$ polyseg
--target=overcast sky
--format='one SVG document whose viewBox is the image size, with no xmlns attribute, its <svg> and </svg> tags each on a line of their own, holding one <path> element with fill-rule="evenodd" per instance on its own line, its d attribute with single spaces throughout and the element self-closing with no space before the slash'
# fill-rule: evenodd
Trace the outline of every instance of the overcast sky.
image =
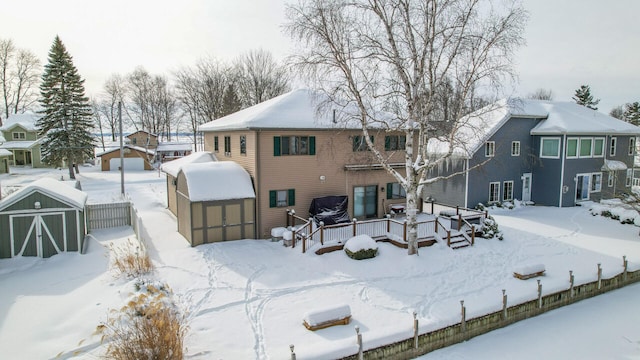
<svg viewBox="0 0 640 360">
<path fill-rule="evenodd" d="M 227 62 L 248 50 L 262 48 L 270 51 L 278 58 L 284 58 L 290 51 L 289 38 L 280 31 L 284 18 L 284 0 L 184 0 L 176 1 L 108 0 L 20 0 L 4 2 L 0 8 L 0 38 L 13 40 L 16 46 L 32 50 L 45 64 L 54 36 L 58 34 L 72 56 L 85 84 L 88 95 L 97 95 L 108 76 L 115 73 L 126 74 L 141 65 L 154 74 L 169 74 L 182 66 L 192 66 L 199 58 L 212 56 Z M 640 99 L 640 0 L 525 0 L 524 5 L 531 15 L 525 34 L 527 45 L 520 50 L 516 59 L 520 80 L 512 94 L 523 96 L 539 88 L 552 89 L 556 100 L 570 101 L 576 88 L 583 84 L 590 84 L 593 96 L 601 99 L 599 109 L 606 113 L 615 106 Z"/>
</svg>

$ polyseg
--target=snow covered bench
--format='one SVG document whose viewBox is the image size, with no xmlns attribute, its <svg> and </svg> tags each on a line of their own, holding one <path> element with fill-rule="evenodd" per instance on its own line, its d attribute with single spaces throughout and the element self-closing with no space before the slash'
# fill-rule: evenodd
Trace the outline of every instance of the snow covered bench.
<svg viewBox="0 0 640 360">
<path fill-rule="evenodd" d="M 524 280 L 535 277 L 544 275 L 545 269 L 544 264 L 535 264 L 533 265 L 529 265 L 523 266 L 514 270 L 514 277 L 519 279 Z"/>
<path fill-rule="evenodd" d="M 349 324 L 351 316 L 351 311 L 349 305 L 343 304 L 339 305 L 335 305 L 328 307 L 307 312 L 304 316 L 303 323 L 307 329 L 313 331 L 336 325 L 345 325 Z"/>
</svg>

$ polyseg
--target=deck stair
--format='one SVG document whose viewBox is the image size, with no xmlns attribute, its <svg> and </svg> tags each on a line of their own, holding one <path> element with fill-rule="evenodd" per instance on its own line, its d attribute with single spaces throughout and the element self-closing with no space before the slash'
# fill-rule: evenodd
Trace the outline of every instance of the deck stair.
<svg viewBox="0 0 640 360">
<path fill-rule="evenodd" d="M 468 247 L 472 245 L 472 243 L 469 237 L 466 233 L 462 232 L 457 232 L 456 234 L 452 233 L 451 236 L 450 241 L 448 241 L 448 246 L 452 249 L 454 250 L 463 248 Z"/>
</svg>

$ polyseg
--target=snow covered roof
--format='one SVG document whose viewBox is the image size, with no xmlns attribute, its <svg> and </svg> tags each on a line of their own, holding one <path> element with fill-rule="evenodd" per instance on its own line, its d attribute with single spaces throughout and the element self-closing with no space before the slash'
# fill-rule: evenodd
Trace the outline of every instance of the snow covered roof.
<svg viewBox="0 0 640 360">
<path fill-rule="evenodd" d="M 8 150 L 0 148 L 0 157 L 5 156 L 11 156 L 12 154 L 12 152 Z"/>
<path fill-rule="evenodd" d="M 183 166 L 181 171 L 184 175 L 187 183 L 190 200 L 195 202 L 200 201 L 208 201 L 238 199 L 255 198 L 255 194 L 250 176 L 240 165 L 232 161 L 214 161 L 216 162 L 195 163 L 187 164 Z"/>
<path fill-rule="evenodd" d="M 24 150 L 33 148 L 36 145 L 40 143 L 40 140 L 36 140 L 34 141 L 10 141 L 0 144 L 0 148 L 7 149 L 20 149 Z"/>
<path fill-rule="evenodd" d="M 145 130 L 138 130 L 134 132 L 125 136 L 127 138 L 128 138 L 136 134 L 141 133 L 145 134 L 152 137 L 157 137 L 157 134 L 154 134 L 149 132 Z"/>
<path fill-rule="evenodd" d="M 176 178 L 178 174 L 183 166 L 194 163 L 203 163 L 217 161 L 216 157 L 213 153 L 209 152 L 199 151 L 201 152 L 195 152 L 191 154 L 178 159 L 173 160 L 169 162 L 162 164 L 160 169 L 164 172 Z"/>
<path fill-rule="evenodd" d="M 192 143 L 182 142 L 163 142 L 158 144 L 156 150 L 157 152 L 174 151 L 182 151 L 191 150 L 193 149 L 193 145 Z"/>
<path fill-rule="evenodd" d="M 451 142 L 454 155 L 464 157 L 469 157 L 483 147 L 485 142 L 507 122 L 512 118 L 532 118 L 542 120 L 530 131 L 530 135 L 557 135 L 570 134 L 579 135 L 583 134 L 596 135 L 640 135 L 640 127 L 635 126 L 572 102 L 563 102 L 527 99 L 512 98 L 501 100 L 462 118 L 459 122 L 460 126 L 453 139 L 430 139 L 428 146 L 431 153 L 439 154 L 447 151 Z"/>
<path fill-rule="evenodd" d="M 3 125 L 0 130 L 7 131 L 18 125 L 29 131 L 37 131 L 36 122 L 41 116 L 30 112 L 21 114 L 13 114 L 9 116 L 5 121 L 4 119 Z"/>
<path fill-rule="evenodd" d="M 198 131 L 244 130 L 253 129 L 360 129 L 360 123 L 356 121 L 345 121 L 353 115 L 358 113 L 354 107 L 343 108 L 336 112 L 337 121 L 335 123 L 332 111 L 318 112 L 318 106 L 327 100 L 326 96 L 309 89 L 297 89 L 248 108 L 204 124 L 199 127 Z"/>
<path fill-rule="evenodd" d="M 43 177 L 33 182 L 8 196 L 0 201 L 0 210 L 2 210 L 33 193 L 33 192 L 37 191 L 77 208 L 84 208 L 87 198 L 87 194 L 84 192 L 76 189 L 65 182 L 48 177 Z"/>
<path fill-rule="evenodd" d="M 640 135 L 640 128 L 631 124 L 572 102 L 562 102 L 542 101 L 538 100 L 540 106 L 548 112 L 548 117 L 531 130 L 531 135 L 551 135 L 564 134 L 587 135 Z M 536 100 L 525 100 L 531 102 Z"/>
<path fill-rule="evenodd" d="M 123 144 L 123 148 L 127 148 L 152 155 L 156 154 L 155 153 L 154 150 L 148 149 L 146 149 L 142 147 L 125 144 L 124 146 Z M 112 148 L 96 154 L 97 157 L 105 155 L 105 154 L 120 150 L 120 147 L 115 147 L 117 148 Z"/>
</svg>

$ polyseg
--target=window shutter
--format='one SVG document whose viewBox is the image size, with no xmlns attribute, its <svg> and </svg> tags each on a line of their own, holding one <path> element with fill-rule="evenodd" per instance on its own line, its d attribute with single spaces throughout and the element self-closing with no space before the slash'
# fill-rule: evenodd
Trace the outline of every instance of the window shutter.
<svg viewBox="0 0 640 360">
<path fill-rule="evenodd" d="M 295 206 L 295 189 L 289 189 L 288 192 L 288 205 L 291 206 Z"/>
<path fill-rule="evenodd" d="M 315 155 L 316 153 L 316 147 L 315 136 L 310 136 L 309 139 L 309 155 Z"/>
<path fill-rule="evenodd" d="M 385 136 L 385 151 L 390 151 L 391 145 L 390 147 L 391 143 L 391 139 L 390 136 Z"/>
<path fill-rule="evenodd" d="M 386 198 L 388 199 L 392 199 L 393 185 L 393 183 L 387 183 L 386 188 L 386 193 L 387 191 Z"/>
<path fill-rule="evenodd" d="M 277 206 L 277 192 L 272 190 L 273 191 L 269 191 L 269 204 L 270 208 L 278 207 Z"/>
<path fill-rule="evenodd" d="M 278 136 L 274 136 L 274 156 L 281 156 L 281 138 Z"/>
</svg>

